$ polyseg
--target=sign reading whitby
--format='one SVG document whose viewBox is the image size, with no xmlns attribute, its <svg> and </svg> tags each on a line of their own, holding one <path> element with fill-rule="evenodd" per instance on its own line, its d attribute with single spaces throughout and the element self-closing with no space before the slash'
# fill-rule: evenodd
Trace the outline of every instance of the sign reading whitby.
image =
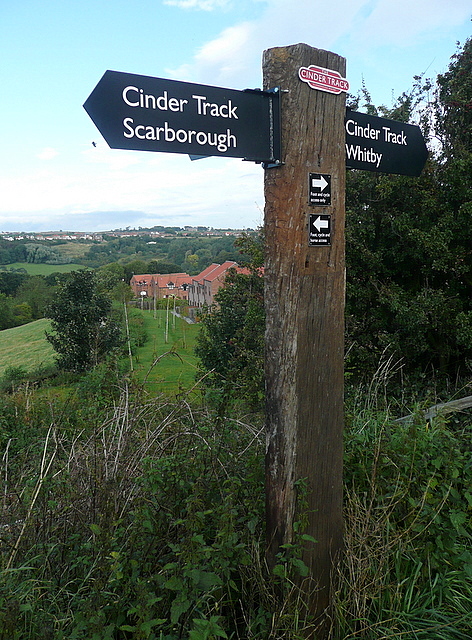
<svg viewBox="0 0 472 640">
<path fill-rule="evenodd" d="M 348 109 L 346 113 L 345 125 L 346 139 L 346 167 L 351 168 L 393 174 L 400 174 L 410 176 L 419 176 L 425 164 L 428 154 L 426 145 L 421 130 L 418 126 L 356 112 Z"/>
<path fill-rule="evenodd" d="M 222 156 L 243 158 L 252 161 L 278 163 L 280 159 L 280 111 L 278 91 L 235 90 L 112 71 L 107 70 L 83 106 L 111 148 L 180 153 L 201 156 Z"/>
</svg>

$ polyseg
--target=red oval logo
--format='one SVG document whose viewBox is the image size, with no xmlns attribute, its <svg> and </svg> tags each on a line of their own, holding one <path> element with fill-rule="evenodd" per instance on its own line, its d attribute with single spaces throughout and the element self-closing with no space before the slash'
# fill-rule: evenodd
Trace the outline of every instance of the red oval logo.
<svg viewBox="0 0 472 640">
<path fill-rule="evenodd" d="M 299 70 L 299 79 L 307 83 L 311 88 L 334 94 L 338 94 L 349 91 L 349 82 L 341 76 L 339 72 L 312 65 L 308 67 L 301 67 Z"/>
</svg>

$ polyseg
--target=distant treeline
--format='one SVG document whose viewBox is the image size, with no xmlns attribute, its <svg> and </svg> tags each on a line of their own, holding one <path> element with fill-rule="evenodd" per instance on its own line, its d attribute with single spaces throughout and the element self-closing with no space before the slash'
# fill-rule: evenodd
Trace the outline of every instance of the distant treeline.
<svg viewBox="0 0 472 640">
<path fill-rule="evenodd" d="M 138 263 L 133 265 L 130 274 L 147 272 L 147 267 L 151 261 L 172 265 L 171 271 L 183 271 L 193 275 L 198 273 L 213 262 L 222 263 L 227 260 L 240 260 L 240 253 L 234 246 L 235 235 L 224 235 L 215 237 L 198 235 L 186 237 L 157 237 L 148 235 L 125 237 L 103 236 L 103 241 L 38 241 L 20 240 L 10 241 L 0 238 L 0 265 L 19 263 L 67 264 L 73 262 L 87 267 L 96 268 L 114 262 L 118 262 L 126 267 L 131 263 Z M 78 252 L 73 252 L 73 245 L 79 245 Z"/>
<path fill-rule="evenodd" d="M 61 274 L 54 274 L 50 276 L 31 276 L 25 273 L 13 272 L 0 272 L 0 330 L 22 325 L 37 319 L 43 318 L 46 306 L 53 300 Z"/>
</svg>

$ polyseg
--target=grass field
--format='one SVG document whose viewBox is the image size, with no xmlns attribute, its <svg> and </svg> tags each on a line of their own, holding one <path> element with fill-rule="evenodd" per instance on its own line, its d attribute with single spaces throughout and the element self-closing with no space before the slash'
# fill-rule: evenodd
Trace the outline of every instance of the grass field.
<svg viewBox="0 0 472 640">
<path fill-rule="evenodd" d="M 79 257 L 83 257 L 87 253 L 94 243 L 84 243 L 74 241 L 76 242 L 68 242 L 64 244 L 54 245 L 52 248 L 63 257 L 66 259 L 73 259 Z"/>
<path fill-rule="evenodd" d="M 43 365 L 52 365 L 54 362 L 54 351 L 51 345 L 47 341 L 45 337 L 45 330 L 49 329 L 50 325 L 50 321 L 46 319 L 42 319 L 31 323 L 17 327 L 0 331 L 0 377 L 8 367 L 23 367 L 28 373 L 36 370 Z"/>
<path fill-rule="evenodd" d="M 155 318 L 153 311 L 147 311 L 135 310 L 143 316 L 148 339 L 144 346 L 139 348 L 133 360 L 133 364 L 136 375 L 140 381 L 145 381 L 147 387 L 151 393 L 166 392 L 174 393 L 182 389 L 190 389 L 195 383 L 197 359 L 194 354 L 194 349 L 196 337 L 199 331 L 199 325 L 189 324 L 181 318 L 173 316 L 169 310 L 167 337 L 166 344 L 166 310 L 158 310 Z M 156 362 L 162 354 L 169 354 L 162 357 Z"/>
<path fill-rule="evenodd" d="M 18 269 L 22 268 L 26 270 L 29 275 L 42 275 L 46 276 L 55 273 L 66 273 L 86 268 L 82 265 L 73 263 L 60 265 L 41 264 L 29 263 L 14 263 L 7 265 L 2 265 L 7 272 L 13 269 Z"/>
<path fill-rule="evenodd" d="M 155 318 L 153 312 L 138 310 L 132 312 L 141 314 L 148 337 L 147 342 L 139 348 L 133 358 L 134 373 L 139 381 L 144 382 L 150 393 L 176 393 L 183 389 L 190 389 L 195 383 L 196 366 L 197 360 L 193 351 L 199 326 L 186 323 L 182 318 L 175 317 L 169 312 L 166 344 L 166 310 L 158 310 Z M 0 331 L 0 377 L 10 367 L 22 367 L 28 372 L 33 372 L 43 365 L 50 365 L 54 363 L 54 350 L 45 337 L 45 330 L 50 329 L 50 320 L 42 319 L 22 326 Z"/>
</svg>

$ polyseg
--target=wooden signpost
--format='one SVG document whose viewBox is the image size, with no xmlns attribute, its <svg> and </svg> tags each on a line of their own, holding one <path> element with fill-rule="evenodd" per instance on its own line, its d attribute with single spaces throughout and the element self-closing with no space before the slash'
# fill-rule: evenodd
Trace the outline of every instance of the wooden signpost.
<svg viewBox="0 0 472 640">
<path fill-rule="evenodd" d="M 265 169 L 265 213 L 266 399 L 267 419 L 266 494 L 268 561 L 272 568 L 285 544 L 297 542 L 297 522 L 306 517 L 303 559 L 310 572 L 304 588 L 308 610 L 318 619 L 317 639 L 327 636 L 332 598 L 333 573 L 342 548 L 343 529 L 342 508 L 345 254 L 345 167 L 419 176 L 428 154 L 418 127 L 345 111 L 345 93 L 348 89 L 345 59 L 336 54 L 300 44 L 266 51 L 263 58 L 264 91 L 240 91 L 107 71 L 83 106 L 112 148 L 237 157 L 262 163 Z"/>
<path fill-rule="evenodd" d="M 345 60 L 336 54 L 300 45 L 266 50 L 263 61 L 264 87 L 280 86 L 282 91 L 282 166 L 265 172 L 265 213 L 266 259 L 265 263 L 267 432 L 266 485 L 268 555 L 270 564 L 274 565 L 282 544 L 294 542 L 294 522 L 301 518 L 303 509 L 309 517 L 304 533 L 316 539 L 316 543 L 306 542 L 303 560 L 309 568 L 314 592 L 311 604 L 312 612 L 322 620 L 331 600 L 331 579 L 336 560 L 341 551 L 343 530 L 342 513 L 344 306 L 345 274 L 344 241 L 345 145 L 344 140 L 345 92 L 331 93 L 313 88 L 298 77 L 300 68 L 315 66 L 332 70 L 345 77 Z M 311 244 L 310 215 L 329 223 L 329 241 Z M 310 204 L 310 192 L 316 179 L 321 191 L 323 175 L 329 176 L 330 190 L 329 204 Z M 301 485 L 306 483 L 306 495 L 299 501 Z"/>
</svg>

